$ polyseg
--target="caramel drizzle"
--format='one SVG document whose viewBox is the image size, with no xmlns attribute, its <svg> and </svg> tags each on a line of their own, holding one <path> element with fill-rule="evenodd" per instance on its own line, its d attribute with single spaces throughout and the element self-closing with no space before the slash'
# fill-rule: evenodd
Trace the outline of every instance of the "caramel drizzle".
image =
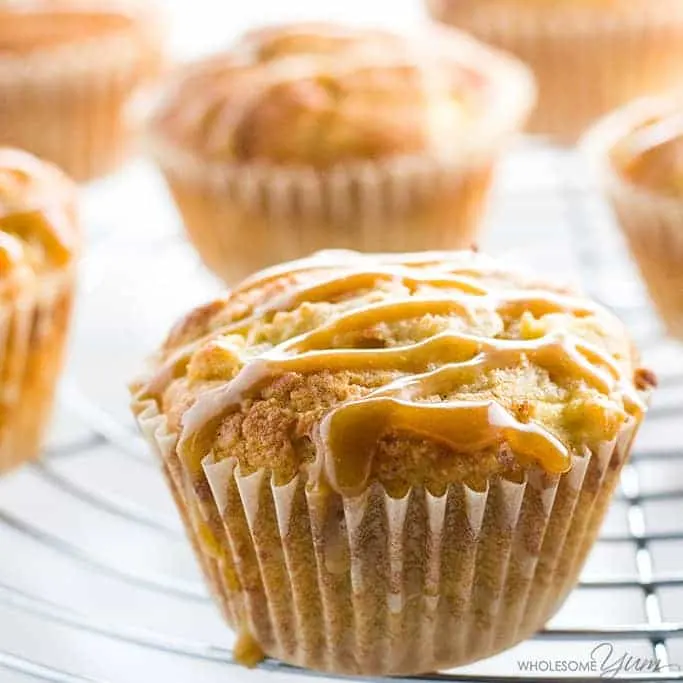
<svg viewBox="0 0 683 683">
<path fill-rule="evenodd" d="M 5 232 L 0 231 L 0 276 L 4 275 L 11 270 L 21 264 L 25 261 L 24 249 L 22 243 L 12 235 Z"/>
<path fill-rule="evenodd" d="M 473 453 L 504 443 L 527 462 L 535 460 L 542 462 L 548 471 L 560 473 L 567 471 L 570 465 L 570 452 L 556 437 L 534 423 L 521 423 L 496 401 L 455 401 L 418 404 L 395 397 L 371 397 L 345 405 L 343 409 L 333 411 L 324 418 L 319 429 L 325 477 L 332 488 L 347 496 L 359 496 L 367 486 L 371 476 L 372 460 L 371 455 L 376 445 L 385 434 L 396 431 L 413 434 L 460 451 L 466 450 Z M 344 454 L 344 461 L 340 463 L 340 454 Z"/>
<path fill-rule="evenodd" d="M 334 489 L 354 496 L 367 485 L 374 447 L 384 434 L 398 431 L 419 435 L 453 448 L 470 450 L 505 445 L 523 461 L 540 463 L 548 472 L 562 473 L 571 466 L 571 450 L 541 424 L 520 420 L 495 400 L 429 402 L 429 397 L 453 394 L 490 371 L 531 363 L 545 370 L 554 382 L 581 381 L 609 397 L 618 391 L 623 398 L 625 416 L 642 414 L 646 406 L 635 388 L 611 355 L 575 336 L 557 332 L 532 340 L 495 339 L 448 330 L 418 342 L 387 348 L 333 348 L 340 335 L 352 335 L 376 324 L 421 318 L 429 314 L 472 318 L 483 311 L 531 312 L 538 316 L 563 312 L 586 316 L 596 309 L 572 297 L 535 291 L 487 292 L 479 282 L 473 293 L 469 282 L 430 273 L 415 275 L 399 265 L 377 271 L 347 270 L 301 288 L 288 300 L 292 306 L 312 298 L 353 291 L 355 286 L 367 287 L 372 281 L 390 277 L 412 292 L 425 282 L 436 288 L 463 285 L 462 291 L 449 290 L 448 297 L 423 298 L 406 296 L 340 314 L 324 325 L 285 342 L 248 361 L 229 383 L 203 393 L 184 416 L 180 447 L 198 456 L 189 458 L 199 467 L 201 435 L 216 426 L 216 420 L 256 395 L 268 382 L 287 373 L 311 373 L 323 371 L 385 371 L 403 375 L 362 398 L 333 407 L 322 420 L 316 440 L 325 476 Z M 274 301 L 255 311 L 257 319 L 266 310 L 281 310 L 283 302 Z M 234 324 L 246 329 L 249 321 Z"/>
<path fill-rule="evenodd" d="M 309 257 L 270 267 L 260 271 L 242 281 L 233 291 L 242 292 L 252 288 L 261 287 L 283 278 L 290 277 L 316 270 L 327 269 L 332 270 L 341 269 L 347 272 L 355 268 L 366 273 L 379 261 L 383 266 L 389 267 L 397 278 L 401 274 L 394 270 L 398 267 L 419 268 L 427 268 L 431 271 L 463 274 L 477 276 L 498 271 L 493 262 L 478 255 L 476 267 L 465 265 L 462 258 L 457 257 L 464 252 L 446 252 L 440 251 L 397 254 L 375 254 L 371 257 L 351 250 L 331 249 L 318 252 Z"/>
<path fill-rule="evenodd" d="M 333 260 L 329 266 L 325 260 L 318 261 L 317 256 L 294 263 L 291 270 L 286 271 L 281 267 L 266 270 L 251 278 L 234 291 L 240 293 L 256 287 L 261 287 L 286 276 L 293 276 L 327 267 L 340 272 L 309 284 L 295 288 L 293 293 L 273 299 L 259 306 L 244 318 L 213 330 L 184 347 L 169 357 L 148 384 L 148 393 L 153 396 L 160 395 L 179 369 L 181 372 L 192 354 L 210 339 L 218 335 L 244 335 L 254 323 L 273 313 L 290 311 L 302 303 L 330 300 L 343 294 L 371 288 L 380 282 L 394 282 L 412 295 L 421 287 L 456 290 L 478 296 L 477 303 L 481 308 L 514 314 L 526 309 L 538 317 L 550 313 L 571 312 L 577 316 L 590 315 L 596 309 L 573 297 L 528 291 L 517 293 L 511 292 L 502 299 L 496 299 L 487 288 L 468 276 L 477 270 L 446 262 L 434 268 L 431 258 L 426 261 L 424 253 L 421 260 L 398 262 L 392 268 L 390 256 L 386 259 L 387 265 L 378 269 L 344 268 L 342 260 Z M 404 266 L 414 263 L 419 267 L 429 265 L 430 269 L 420 276 Z M 480 269 L 479 274 L 495 271 Z"/>
<path fill-rule="evenodd" d="M 7 240 L 0 247 L 3 252 L 1 257 L 5 265 L 22 263 L 26 261 L 26 248 L 38 249 L 39 258 L 47 265 L 65 265 L 71 257 L 72 253 L 67 235 L 69 218 L 66 211 L 63 207 L 54 207 L 34 210 L 28 210 L 0 216 L 0 230 L 4 235 L 13 239 L 17 245 L 21 247 L 20 252 L 15 249 L 7 250 Z"/>
<path fill-rule="evenodd" d="M 484 296 L 488 290 L 466 275 L 460 276 L 436 270 L 434 275 L 427 273 L 421 276 L 415 275 L 400 265 L 373 270 L 351 269 L 343 266 L 344 260 L 334 260 L 329 267 L 324 260 L 318 261 L 316 257 L 294 262 L 292 270 L 284 271 L 281 267 L 265 270 L 246 281 L 234 291 L 238 293 L 266 285 L 287 275 L 293 276 L 324 268 L 341 269 L 340 274 L 315 281 L 312 285 L 295 288 L 293 293 L 278 297 L 258 307 L 245 318 L 212 331 L 174 353 L 165 362 L 148 384 L 147 391 L 151 396 L 158 396 L 197 349 L 216 335 L 244 335 L 255 322 L 273 313 L 290 311 L 303 302 L 318 302 L 332 299 L 343 294 L 373 287 L 380 282 L 395 282 L 412 293 L 421 286 L 454 289 Z"/>
<path fill-rule="evenodd" d="M 27 255 L 43 261 L 48 265 L 62 266 L 70 260 L 75 247 L 75 232 L 73 209 L 73 188 L 70 182 L 54 168 L 25 153 L 12 149 L 0 147 L 0 230 L 6 237 L 0 246 L 2 269 L 27 262 Z"/>
</svg>

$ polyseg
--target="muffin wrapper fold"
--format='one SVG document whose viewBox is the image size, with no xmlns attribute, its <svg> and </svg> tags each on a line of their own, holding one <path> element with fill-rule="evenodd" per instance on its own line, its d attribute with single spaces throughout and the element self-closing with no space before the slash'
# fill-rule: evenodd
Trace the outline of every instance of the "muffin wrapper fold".
<svg viewBox="0 0 683 683">
<path fill-rule="evenodd" d="M 634 258 L 640 270 L 652 300 L 668 332 L 673 337 L 683 341 L 683 201 L 678 202 L 643 194 L 636 189 L 623 185 L 609 188 L 609 196 Z"/>
<path fill-rule="evenodd" d="M 284 166 L 256 160 L 245 163 L 205 159 L 198 152 L 175 143 L 172 136 L 158 130 L 149 131 L 149 148 L 166 178 L 190 238 L 208 267 L 227 282 L 236 282 L 255 271 L 283 260 L 299 258 L 321 249 L 346 248 L 371 252 L 407 252 L 472 248 L 482 227 L 494 166 L 525 121 L 535 100 L 535 86 L 528 70 L 516 62 L 473 43 L 462 35 L 460 41 L 478 57 L 469 57 L 486 74 L 491 69 L 490 103 L 459 142 L 443 141 L 443 148 L 407 157 L 339 163 L 325 170 L 306 166 Z"/>
<path fill-rule="evenodd" d="M 426 0 L 434 18 L 468 31 L 480 39 L 515 54 L 532 68 L 538 81 L 540 97 L 538 106 L 530 119 L 529 132 L 550 135 L 562 142 L 572 143 L 597 118 L 637 97 L 677 87 L 683 75 L 683 7 L 674 1 L 634 0 L 643 6 L 641 10 L 612 8 L 581 8 L 570 2 L 550 8 L 519 7 L 517 3 L 495 5 L 474 0 Z"/>
<path fill-rule="evenodd" d="M 574 457 L 569 473 L 554 477 L 533 469 L 522 483 L 492 479 L 484 492 L 453 484 L 439 497 L 417 487 L 396 500 L 375 483 L 357 499 L 314 491 L 302 473 L 285 486 L 275 486 L 267 470 L 244 476 L 234 457 L 216 463 L 211 453 L 203 459 L 201 475 L 193 481 L 176 451 L 177 438 L 153 400 L 137 400 L 132 406 L 141 429 L 160 459 L 211 590 L 233 628 L 252 637 L 269 656 L 310 668 L 346 674 L 408 674 L 450 668 L 494 654 L 533 634 L 557 610 L 573 585 L 593 543 L 638 426 L 630 423 L 614 441 L 604 443 L 596 452 Z"/>
<path fill-rule="evenodd" d="M 181 214 L 190 239 L 209 268 L 227 283 L 238 281 L 255 271 L 283 260 L 292 260 L 322 249 L 345 248 L 369 252 L 438 250 L 469 248 L 475 244 L 483 221 L 494 166 L 504 147 L 489 150 L 456 165 L 433 159 L 407 159 L 401 164 L 369 164 L 337 169 L 326 173 L 313 170 L 289 170 L 270 167 L 248 168 L 204 164 L 184 151 L 158 148 L 153 152 L 163 171 Z"/>
<path fill-rule="evenodd" d="M 38 280 L 33 287 L 27 287 L 16 297 L 9 296 L 0 305 L 0 453 L 0 473 L 27 461 L 37 457 L 50 416 L 57 383 L 62 365 L 75 289 L 75 274 L 72 268 L 42 282 Z"/>
<path fill-rule="evenodd" d="M 632 132 L 633 126 L 645 121 L 649 114 L 657 116 L 666 108 L 675 107 L 675 101 L 663 101 L 657 98 L 640 100 L 602 120 L 585 136 L 582 145 L 585 155 L 591 163 L 597 181 L 613 208 L 634 260 L 638 266 L 651 298 L 668 332 L 672 337 L 683 340 L 683 200 L 654 192 L 630 182 L 620 174 L 610 156 L 613 145 Z"/>
<path fill-rule="evenodd" d="M 141 123 L 134 120 L 130 103 L 139 86 L 161 68 L 161 39 L 156 29 L 150 28 L 144 39 L 150 43 L 143 46 L 141 35 L 118 34 L 101 40 L 91 40 L 32 55 L 24 59 L 0 59 L 0 143 L 26 150 L 59 166 L 76 181 L 89 180 L 103 175 L 117 167 L 129 154 L 134 134 Z"/>
</svg>

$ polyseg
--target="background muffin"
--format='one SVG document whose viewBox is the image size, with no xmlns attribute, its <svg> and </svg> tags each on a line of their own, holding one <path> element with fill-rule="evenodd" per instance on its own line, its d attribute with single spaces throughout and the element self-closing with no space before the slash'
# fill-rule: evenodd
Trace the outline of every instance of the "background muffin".
<svg viewBox="0 0 683 683">
<path fill-rule="evenodd" d="M 539 84 L 539 104 L 530 121 L 530 132 L 550 135 L 564 142 L 572 142 L 597 118 L 639 96 L 675 87 L 683 76 L 683 4 L 678 0 L 472 0 L 426 0 L 432 15 L 438 19 L 468 31 L 485 41 L 516 54 L 533 68 Z"/>
<path fill-rule="evenodd" d="M 638 369 L 636 355 L 621 325 L 608 312 L 566 291 L 505 270 L 501 265 L 469 252 L 368 257 L 352 253 L 330 252 L 255 275 L 223 298 L 194 311 L 177 325 L 134 389 L 134 409 L 142 429 L 160 458 L 206 577 L 230 624 L 243 635 L 236 653 L 253 662 L 255 644 L 270 655 L 302 666 L 352 674 L 409 674 L 454 667 L 507 648 L 537 630 L 555 612 L 574 583 L 594 539 L 644 411 L 653 376 Z"/>
<path fill-rule="evenodd" d="M 170 83 L 150 126 L 151 148 L 168 181 L 190 237 L 207 265 L 220 277 L 233 282 L 263 266 L 332 246 L 394 251 L 471 246 L 478 231 L 495 161 L 527 114 L 533 99 L 533 85 L 523 67 L 457 33 L 434 29 L 412 38 L 382 31 L 323 24 L 299 24 L 261 30 L 247 35 L 230 51 L 186 68 Z"/>
<path fill-rule="evenodd" d="M 87 180 L 110 171 L 123 160 L 128 152 L 134 122 L 125 107 L 139 87 L 159 70 L 161 55 L 160 19 L 148 3 L 119 0 L 36 0 L 29 3 L 0 3 L 0 143 L 26 149 L 57 164 L 77 180 Z"/>
<path fill-rule="evenodd" d="M 55 388 L 60 370 L 75 286 L 75 261 L 80 242 L 80 235 L 76 222 L 74 186 L 61 172 L 25 153 L 0 147 L 0 316 L 2 333 L 0 339 L 0 472 L 37 456 L 51 410 Z"/>
<path fill-rule="evenodd" d="M 586 137 L 585 146 L 595 165 L 599 180 L 614 208 L 635 260 L 648 287 L 651 297 L 671 336 L 683 339 L 683 98 L 670 98 L 638 100 L 601 121 Z"/>
</svg>

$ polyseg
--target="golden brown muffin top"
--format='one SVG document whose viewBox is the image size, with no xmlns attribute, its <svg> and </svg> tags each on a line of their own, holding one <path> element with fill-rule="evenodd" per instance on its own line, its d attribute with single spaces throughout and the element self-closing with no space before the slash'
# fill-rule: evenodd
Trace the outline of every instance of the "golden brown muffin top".
<svg viewBox="0 0 683 683">
<path fill-rule="evenodd" d="M 539 10 L 550 9 L 561 7 L 570 7 L 582 10 L 590 9 L 606 9 L 643 7 L 643 0 L 454 0 L 442 0 L 446 3 L 450 2 L 456 6 L 466 7 L 469 5 L 486 6 L 497 5 L 511 5 Z M 645 0 L 648 4 L 651 0 Z"/>
<path fill-rule="evenodd" d="M 136 22 L 132 4 L 110 0 L 25 0 L 20 2 L 0 2 L 0 56 L 18 56 L 80 42 L 84 40 L 93 40 L 129 29 Z"/>
<path fill-rule="evenodd" d="M 490 21 L 497 11 L 501 13 L 495 20 L 506 19 L 510 21 L 527 21 L 535 18 L 551 22 L 576 19 L 581 20 L 589 19 L 604 22 L 613 20 L 615 16 L 636 16 L 642 20 L 666 16 L 667 8 L 673 9 L 681 6 L 679 0 L 608 0 L 426 0 L 434 13 L 439 17 L 456 22 L 463 21 L 466 26 L 471 20 Z M 582 25 L 570 26 L 555 23 L 548 27 L 552 30 L 571 29 L 581 29 Z M 515 18 L 510 17 L 511 12 L 515 14 Z M 519 24 L 518 29 L 527 24 Z"/>
<path fill-rule="evenodd" d="M 653 116 L 638 125 L 613 146 L 611 156 L 620 173 L 631 182 L 650 191 L 678 198 L 683 198 L 683 107 L 661 116 Z"/>
<path fill-rule="evenodd" d="M 441 493 L 449 483 L 462 482 L 481 488 L 490 476 L 522 477 L 524 470 L 537 465 L 552 474 L 569 470 L 572 455 L 580 456 L 613 439 L 643 413 L 645 396 L 655 383 L 651 374 L 638 369 L 638 359 L 621 324 L 608 311 L 567 291 L 509 271 L 495 261 L 471 252 L 377 255 L 332 251 L 257 274 L 222 298 L 192 312 L 174 328 L 152 365 L 151 373 L 133 387 L 138 399 L 153 398 L 168 420 L 171 432 L 180 433 L 179 453 L 194 470 L 209 453 L 216 461 L 236 457 L 243 475 L 264 468 L 273 472 L 276 484 L 286 483 L 303 469 L 314 483 L 323 483 L 347 495 L 359 494 L 370 482 L 380 481 L 392 495 L 401 495 L 414 484 Z"/>
<path fill-rule="evenodd" d="M 75 216 L 75 186 L 58 168 L 22 151 L 0 147 L 0 278 L 5 286 L 8 277 L 48 272 L 63 268 L 72 261 L 78 250 L 80 239 Z"/>
<path fill-rule="evenodd" d="M 486 104 L 492 104 L 495 77 L 503 78 L 506 87 L 520 77 L 520 67 L 460 34 L 435 27 L 418 37 L 401 36 L 384 31 L 327 24 L 294 24 L 255 31 L 246 35 L 230 51 L 199 62 L 181 71 L 166 93 L 151 124 L 152 132 L 160 132 L 175 144 L 206 159 L 227 162 L 261 161 L 284 165 L 303 165 L 323 168 L 342 162 L 429 153 L 450 154 L 467 144 L 467 137 L 485 116 Z M 507 99 L 508 115 L 519 105 Z"/>
</svg>

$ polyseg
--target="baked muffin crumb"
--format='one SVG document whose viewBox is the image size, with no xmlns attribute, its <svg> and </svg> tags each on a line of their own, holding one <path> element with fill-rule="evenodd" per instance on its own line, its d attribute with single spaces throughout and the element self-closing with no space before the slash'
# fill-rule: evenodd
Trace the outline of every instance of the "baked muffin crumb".
<svg viewBox="0 0 683 683">
<path fill-rule="evenodd" d="M 437 493 L 456 481 L 478 488 L 493 476 L 515 477 L 531 466 L 558 473 L 571 467 L 571 459 L 616 438 L 626 424 L 643 414 L 645 397 L 655 380 L 651 372 L 640 369 L 633 348 L 620 323 L 607 311 L 572 293 L 509 270 L 480 254 L 457 252 L 420 257 L 372 256 L 344 252 L 319 256 L 256 276 L 218 301 L 194 311 L 175 329 L 155 362 L 156 371 L 144 390 L 157 399 L 195 467 L 210 450 L 216 460 L 235 457 L 243 474 L 263 469 L 272 471 L 276 484 L 285 484 L 302 470 L 350 493 L 378 480 L 396 497 L 416 485 Z"/>
</svg>

